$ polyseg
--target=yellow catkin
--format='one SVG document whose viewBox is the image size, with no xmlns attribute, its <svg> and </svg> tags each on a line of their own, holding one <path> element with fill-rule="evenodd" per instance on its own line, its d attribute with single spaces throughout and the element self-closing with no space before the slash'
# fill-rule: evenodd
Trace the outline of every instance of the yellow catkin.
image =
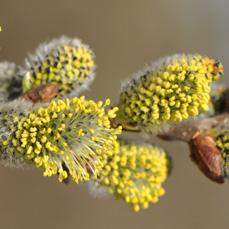
<svg viewBox="0 0 229 229">
<path fill-rule="evenodd" d="M 108 158 L 107 162 L 99 174 L 94 180 L 100 185 L 105 187 L 109 192 L 122 199 L 128 204 L 132 206 L 134 211 L 138 211 L 142 208 L 148 208 L 150 203 L 156 203 L 160 197 L 165 193 L 162 183 L 166 180 L 168 173 L 169 163 L 167 155 L 161 148 L 147 144 L 140 144 L 142 145 L 122 143 L 116 143 L 116 149 L 114 155 Z"/>
<path fill-rule="evenodd" d="M 14 113 L 10 116 L 6 115 L 10 122 L 2 121 L 1 125 L 6 125 L 11 128 L 11 132 L 9 136 L 0 136 L 0 142 L 2 146 L 1 153 L 5 150 L 12 149 L 12 153 L 20 153 L 22 160 L 33 162 L 36 166 L 44 169 L 44 176 L 51 176 L 57 174 L 60 182 L 61 181 L 71 178 L 76 182 L 89 180 L 92 175 L 96 176 L 103 166 L 106 161 L 108 156 L 111 156 L 115 146 L 117 135 L 121 133 L 121 127 L 112 128 L 110 124 L 110 118 L 115 118 L 116 107 L 107 112 L 102 102 L 97 103 L 91 100 L 87 100 L 83 97 L 74 97 L 71 99 L 53 101 L 47 106 L 41 107 L 33 111 L 27 115 L 23 114 L 21 115 Z"/>
<path fill-rule="evenodd" d="M 140 73 L 128 81 L 124 85 L 120 98 L 120 102 L 118 115 L 120 119 L 136 123 L 141 128 L 149 129 L 164 123 L 177 122 L 185 120 L 192 116 L 197 116 L 200 112 L 208 110 L 210 97 L 210 88 L 209 84 L 213 81 L 217 80 L 223 71 L 222 64 L 216 60 L 198 55 L 177 55 L 163 59 L 144 72 Z"/>
<path fill-rule="evenodd" d="M 24 93 L 33 87 L 49 83 L 58 83 L 60 90 L 59 94 L 62 95 L 70 93 L 78 90 L 89 83 L 93 77 L 95 66 L 94 60 L 94 55 L 90 49 L 86 46 L 82 44 L 79 40 L 75 39 L 60 38 L 59 40 L 54 40 L 47 44 L 42 45 L 35 54 L 34 57 L 28 60 L 29 67 L 27 67 L 24 75 L 22 84 Z"/>
</svg>

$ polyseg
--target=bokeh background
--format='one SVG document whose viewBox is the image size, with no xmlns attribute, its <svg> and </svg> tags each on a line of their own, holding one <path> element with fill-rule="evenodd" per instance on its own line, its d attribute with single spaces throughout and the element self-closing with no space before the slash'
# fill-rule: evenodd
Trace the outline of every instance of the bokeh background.
<svg viewBox="0 0 229 229">
<path fill-rule="evenodd" d="M 21 64 L 28 52 L 32 52 L 39 43 L 63 34 L 73 37 L 79 37 L 96 52 L 97 78 L 90 91 L 86 93 L 87 97 L 97 99 L 111 98 L 113 101 L 117 101 L 121 81 L 149 62 L 163 56 L 179 52 L 205 54 L 221 59 L 225 66 L 226 73 L 222 82 L 229 82 L 227 77 L 229 57 L 229 0 L 143 0 L 139 1 L 135 0 L 38 0 L 0 0 L 0 25 L 4 28 L 0 35 L 0 60 L 8 60 Z M 55 178 L 43 178 L 40 170 L 19 170 L 0 167 L 0 229 L 73 229 L 78 228 L 109 229 L 135 229 L 144 228 L 167 229 L 189 229 L 217 228 L 224 229 L 228 228 L 229 216 L 229 183 L 222 185 L 214 184 L 203 176 L 189 158 L 188 147 L 184 144 L 175 142 L 170 144 L 163 144 L 174 157 L 174 169 L 172 175 L 165 185 L 167 192 L 158 204 L 152 205 L 149 209 L 136 214 L 121 201 L 116 201 L 112 198 L 95 198 L 90 194 L 85 186 L 67 185 L 60 185 Z"/>
</svg>

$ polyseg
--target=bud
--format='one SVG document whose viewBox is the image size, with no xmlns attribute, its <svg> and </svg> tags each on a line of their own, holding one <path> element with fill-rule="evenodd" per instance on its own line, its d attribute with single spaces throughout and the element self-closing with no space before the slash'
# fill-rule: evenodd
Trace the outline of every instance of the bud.
<svg viewBox="0 0 229 229">
<path fill-rule="evenodd" d="M 223 170 L 224 164 L 220 150 L 217 147 L 217 145 L 213 137 L 206 135 L 202 134 L 198 131 L 193 137 L 190 143 L 191 153 L 191 157 L 193 160 L 198 166 L 203 173 L 209 178 L 214 181 L 218 183 L 223 183 L 224 181 L 224 177 Z"/>
<path fill-rule="evenodd" d="M 108 156 L 111 156 L 114 147 L 116 143 L 117 134 L 121 134 L 121 127 L 115 129 L 111 127 L 109 119 L 115 117 L 116 107 L 106 112 L 104 107 L 110 103 L 108 99 L 105 105 L 100 101 L 97 103 L 91 100 L 87 101 L 83 97 L 77 98 L 75 97 L 70 100 L 69 99 L 53 101 L 48 105 L 39 107 L 30 105 L 30 107 L 26 109 L 27 113 L 23 112 L 19 113 L 16 105 L 14 109 L 8 109 L 9 105 L 2 109 L 5 112 L 1 114 L 0 131 L 0 139 L 1 153 L 14 157 L 14 155 L 20 155 L 21 160 L 35 164 L 36 166 L 44 169 L 44 176 L 52 176 L 58 173 L 59 181 L 64 181 L 70 177 L 76 182 L 89 180 L 92 175 L 96 176 L 104 165 Z"/>
<path fill-rule="evenodd" d="M 151 131 L 156 127 L 163 124 L 169 124 L 172 122 L 179 122 L 187 119 L 190 117 L 198 116 L 200 113 L 209 109 L 210 95 L 210 88 L 209 84 L 219 78 L 223 71 L 222 64 L 216 60 L 198 55 L 175 55 L 170 57 L 166 57 L 153 64 L 142 71 L 136 74 L 130 79 L 123 84 L 120 100 L 118 116 L 122 123 L 134 123 L 141 129 Z"/>
<path fill-rule="evenodd" d="M 108 158 L 107 162 L 97 177 L 94 178 L 96 187 L 99 185 L 107 189 L 108 192 L 114 194 L 118 198 L 123 199 L 127 203 L 133 207 L 134 211 L 138 211 L 142 208 L 148 208 L 150 203 L 156 203 L 160 196 L 164 195 L 165 191 L 161 184 L 166 180 L 169 170 L 169 161 L 166 153 L 161 149 L 155 146 L 148 144 L 143 144 L 125 143 L 121 142 L 116 144 L 116 149 L 113 156 Z"/>
</svg>

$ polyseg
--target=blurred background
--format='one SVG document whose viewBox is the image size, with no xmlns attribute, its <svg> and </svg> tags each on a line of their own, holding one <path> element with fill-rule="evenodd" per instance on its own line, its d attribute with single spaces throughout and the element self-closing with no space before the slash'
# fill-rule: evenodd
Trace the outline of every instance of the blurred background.
<svg viewBox="0 0 229 229">
<path fill-rule="evenodd" d="M 206 54 L 219 59 L 224 63 L 226 74 L 222 82 L 229 82 L 226 77 L 229 70 L 229 44 L 229 27 L 228 0 L 172 0 L 143 0 L 139 1 L 127 0 L 90 0 L 41 0 L 37 1 L 25 0 L 0 0 L 0 24 L 3 30 L 0 34 L 0 61 L 7 60 L 22 64 L 25 56 L 34 50 L 39 43 L 63 35 L 80 38 L 92 48 L 96 54 L 97 72 L 97 77 L 90 91 L 86 93 L 88 98 L 100 99 L 111 98 L 113 102 L 117 101 L 121 81 L 146 64 L 160 57 L 178 52 Z M 96 198 L 90 195 L 86 187 L 72 184 L 66 185 L 59 184 L 56 178 L 43 178 L 41 170 L 19 170 L 0 167 L 0 229 L 71 229 L 80 228 L 107 229 L 128 228 L 135 229 L 144 228 L 167 229 L 189 229 L 217 228 L 224 229 L 228 228 L 229 195 L 229 183 L 222 185 L 215 184 L 204 177 L 190 160 L 187 145 L 176 142 L 169 144 L 161 143 L 173 155 L 174 167 L 172 175 L 165 184 L 167 193 L 156 205 L 152 205 L 149 209 L 136 214 L 125 204 L 121 201 L 116 201 L 112 198 Z"/>
</svg>

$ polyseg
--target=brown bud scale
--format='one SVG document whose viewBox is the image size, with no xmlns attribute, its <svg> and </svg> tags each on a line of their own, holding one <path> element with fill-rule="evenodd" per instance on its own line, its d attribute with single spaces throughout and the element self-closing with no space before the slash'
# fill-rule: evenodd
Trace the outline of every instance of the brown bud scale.
<svg viewBox="0 0 229 229">
<path fill-rule="evenodd" d="M 31 100 L 33 102 L 47 102 L 53 99 L 57 95 L 59 90 L 59 86 L 56 84 L 51 83 L 49 84 L 43 85 L 33 88 L 24 94 L 23 97 L 24 99 Z"/>
<path fill-rule="evenodd" d="M 224 179 L 222 171 L 223 160 L 221 154 L 219 150 L 216 146 L 215 142 L 213 138 L 209 136 L 201 134 L 200 132 L 196 132 L 196 133 L 193 137 L 190 142 L 191 152 L 191 157 L 193 160 L 198 166 L 201 171 L 209 178 L 214 181 L 218 183 L 224 183 Z"/>
</svg>

